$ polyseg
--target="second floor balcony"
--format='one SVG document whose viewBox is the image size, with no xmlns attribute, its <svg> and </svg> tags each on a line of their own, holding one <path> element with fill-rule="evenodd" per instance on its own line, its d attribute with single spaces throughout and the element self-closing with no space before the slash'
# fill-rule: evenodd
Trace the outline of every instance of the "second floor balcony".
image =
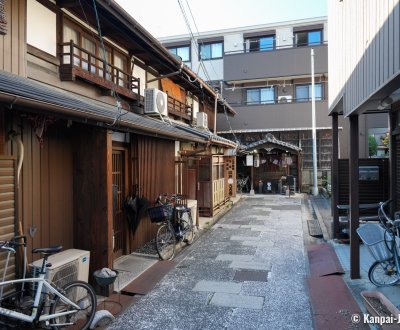
<svg viewBox="0 0 400 330">
<path fill-rule="evenodd" d="M 168 112 L 169 116 L 179 119 L 187 121 L 191 121 L 192 110 L 193 110 L 191 105 L 186 104 L 178 100 L 173 97 L 168 95 Z"/>
<path fill-rule="evenodd" d="M 224 60 L 224 79 L 229 82 L 262 79 L 270 77 L 309 76 L 311 71 L 311 47 L 296 47 L 294 48 L 286 48 L 274 49 L 266 51 L 259 51 L 232 53 L 225 53 Z M 328 72 L 328 63 L 327 44 L 313 46 L 315 54 L 315 74 L 323 74 Z"/>
<path fill-rule="evenodd" d="M 140 101 L 140 97 L 139 93 L 140 89 L 140 79 L 135 77 L 128 73 L 126 69 L 122 69 L 110 63 L 112 59 L 101 58 L 70 41 L 59 45 L 62 51 L 60 54 L 60 79 L 66 81 L 70 81 L 78 77 L 94 84 L 106 90 L 115 92 L 132 100 Z"/>
</svg>

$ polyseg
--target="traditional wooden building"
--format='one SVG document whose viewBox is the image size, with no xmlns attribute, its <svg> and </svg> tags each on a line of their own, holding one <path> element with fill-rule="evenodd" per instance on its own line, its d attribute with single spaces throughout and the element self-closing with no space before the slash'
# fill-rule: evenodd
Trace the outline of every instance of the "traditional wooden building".
<svg viewBox="0 0 400 330">
<path fill-rule="evenodd" d="M 181 193 L 197 203 L 201 214 L 212 215 L 234 192 L 235 143 L 212 134 L 216 111 L 234 115 L 233 109 L 220 98 L 218 94 L 173 56 L 154 38 L 119 6 L 114 1 L 106 0 L 89 1 L 5 0 L 0 7 L 5 22 L 0 27 L 0 190 L 2 198 L 0 209 L 0 239 L 8 239 L 17 233 L 27 235 L 29 251 L 35 247 L 61 244 L 65 249 L 76 248 L 91 251 L 91 270 L 112 266 L 115 259 L 134 250 L 154 237 L 156 228 L 145 216 L 135 224 L 129 223 L 123 208 L 126 197 L 135 195 L 151 202 L 161 193 Z"/>
</svg>

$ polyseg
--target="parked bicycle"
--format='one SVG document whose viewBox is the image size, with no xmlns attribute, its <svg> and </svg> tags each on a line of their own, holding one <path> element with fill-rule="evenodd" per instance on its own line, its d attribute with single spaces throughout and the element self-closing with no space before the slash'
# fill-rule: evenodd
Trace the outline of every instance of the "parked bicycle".
<svg viewBox="0 0 400 330">
<path fill-rule="evenodd" d="M 182 241 L 189 245 L 193 242 L 195 235 L 195 230 L 191 213 L 191 209 L 184 205 L 177 204 L 182 200 L 182 196 L 176 195 L 172 195 L 170 199 L 166 195 L 162 196 L 160 195 L 156 202 L 157 206 L 148 209 L 149 216 L 152 222 L 160 225 L 156 234 L 156 250 L 161 260 L 170 260 L 174 258 L 177 242 Z"/>
<path fill-rule="evenodd" d="M 250 177 L 248 176 L 244 176 L 244 175 L 239 173 L 237 179 L 237 192 L 240 193 L 245 192 L 249 192 L 250 190 Z"/>
<path fill-rule="evenodd" d="M 47 248 L 37 248 L 32 251 L 34 253 L 39 253 L 43 255 L 43 262 L 37 278 L 25 278 L 25 272 L 22 279 L 4 281 L 7 267 L 4 270 L 3 280 L 0 283 L 0 324 L 4 325 L 8 328 L 21 328 L 24 323 L 28 323 L 35 327 L 42 326 L 49 327 L 53 329 L 59 329 L 74 325 L 77 329 L 89 329 L 90 325 L 93 320 L 96 310 L 96 295 L 94 290 L 88 283 L 81 281 L 74 281 L 69 283 L 62 288 L 57 287 L 46 279 L 46 269 L 52 265 L 48 263 L 48 257 L 63 250 L 61 246 Z M 0 251 L 7 253 L 7 265 L 11 254 L 16 254 L 16 249 L 23 245 L 24 249 L 24 260 L 26 260 L 26 238 L 24 238 L 22 244 L 17 238 L 9 241 L 0 241 Z M 7 294 L 3 295 L 5 287 L 9 288 Z"/>
<path fill-rule="evenodd" d="M 367 224 L 363 225 L 356 230 L 358 234 L 371 253 L 375 260 L 375 261 L 371 266 L 368 273 L 369 280 L 376 286 L 388 286 L 397 284 L 400 280 L 399 266 L 400 264 L 399 254 L 400 242 L 400 219 L 390 219 L 385 210 L 385 207 L 392 201 L 388 200 L 388 201 L 379 203 L 379 208 L 378 215 L 380 224 Z"/>
</svg>

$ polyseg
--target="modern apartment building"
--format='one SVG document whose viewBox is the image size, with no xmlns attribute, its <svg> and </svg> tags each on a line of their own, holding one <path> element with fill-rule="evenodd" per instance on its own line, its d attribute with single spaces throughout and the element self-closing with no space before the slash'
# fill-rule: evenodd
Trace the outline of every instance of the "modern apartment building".
<svg viewBox="0 0 400 330">
<path fill-rule="evenodd" d="M 319 179 L 330 180 L 331 156 L 331 121 L 328 116 L 328 78 L 327 21 L 326 17 L 316 18 L 208 32 L 196 36 L 196 40 L 190 40 L 189 35 L 162 38 L 161 42 L 172 52 L 181 58 L 193 70 L 216 87 L 237 113 L 234 118 L 229 118 L 223 114 L 218 115 L 217 125 L 219 133 L 243 145 L 245 154 L 254 154 L 254 172 L 252 177 L 254 188 L 263 183 L 259 190 L 278 191 L 281 176 L 293 175 L 302 191 L 308 191 L 312 182 L 312 165 L 311 56 L 311 49 L 314 49 L 314 57 L 318 174 Z M 245 161 L 246 155 L 238 158 L 237 171 L 245 176 L 250 174 L 250 168 Z"/>
</svg>

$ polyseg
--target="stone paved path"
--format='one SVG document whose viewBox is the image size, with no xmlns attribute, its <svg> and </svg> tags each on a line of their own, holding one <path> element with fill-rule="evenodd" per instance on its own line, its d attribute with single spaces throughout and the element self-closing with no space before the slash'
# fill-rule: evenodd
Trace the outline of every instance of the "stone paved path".
<svg viewBox="0 0 400 330">
<path fill-rule="evenodd" d="M 209 231 L 190 247 L 186 256 L 148 295 L 144 296 L 113 323 L 108 329 L 308 329 L 312 329 L 311 311 L 304 279 L 306 275 L 301 208 L 301 197 L 292 197 L 267 195 L 244 198 Z"/>
</svg>

